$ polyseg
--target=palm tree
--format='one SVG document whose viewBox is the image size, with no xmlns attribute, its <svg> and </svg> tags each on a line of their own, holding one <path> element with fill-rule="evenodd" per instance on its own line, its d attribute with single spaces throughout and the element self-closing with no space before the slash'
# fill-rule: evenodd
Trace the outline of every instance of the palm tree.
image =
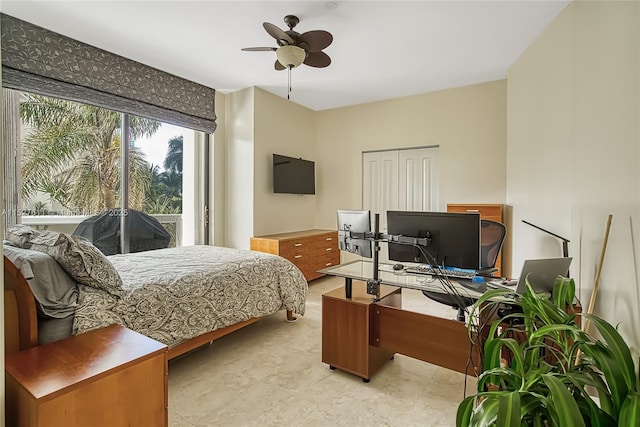
<svg viewBox="0 0 640 427">
<path fill-rule="evenodd" d="M 121 129 L 121 113 L 79 103 L 24 93 L 20 111 L 23 124 L 28 126 L 27 136 L 23 139 L 22 194 L 27 201 L 38 192 L 44 192 L 67 208 L 89 214 L 117 207 L 119 196 Z M 130 159 L 130 207 L 141 210 L 152 178 L 144 154 L 135 148 L 131 148 Z M 161 126 L 157 121 L 132 116 L 130 120 L 131 135 L 133 139 L 151 135 Z"/>
<path fill-rule="evenodd" d="M 148 191 L 148 197 L 145 203 L 145 212 L 159 214 L 167 213 L 170 214 L 177 214 L 182 212 L 182 173 L 170 171 L 160 172 L 160 167 L 156 165 L 152 165 L 149 169 L 149 174 L 151 177 L 151 184 Z"/>
<path fill-rule="evenodd" d="M 168 142 L 168 151 L 163 164 L 164 168 L 168 171 L 171 171 L 182 174 L 183 156 L 183 136 L 181 135 L 171 138 Z"/>
</svg>

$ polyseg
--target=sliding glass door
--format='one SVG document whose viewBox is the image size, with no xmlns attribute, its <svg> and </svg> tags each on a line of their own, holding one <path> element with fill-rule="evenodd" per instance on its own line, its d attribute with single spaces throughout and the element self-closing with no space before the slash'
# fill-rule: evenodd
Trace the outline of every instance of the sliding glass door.
<svg viewBox="0 0 640 427">
<path fill-rule="evenodd" d="M 123 206 L 149 215 L 158 220 L 171 236 L 170 246 L 181 246 L 184 237 L 183 192 L 185 185 L 183 177 L 184 152 L 196 152 L 189 146 L 194 144 L 198 132 L 141 117 L 126 114 L 124 123 L 128 122 L 129 132 L 122 132 L 123 117 L 121 113 L 85 104 L 3 89 L 8 98 L 19 104 L 15 110 L 5 108 L 3 123 L 11 122 L 14 132 L 7 132 L 12 137 L 2 137 L 5 162 L 13 163 L 13 168 L 4 166 L 5 192 L 15 195 L 14 200 L 5 201 L 5 210 L 15 210 L 14 222 L 27 224 L 40 229 L 48 229 L 72 233 L 83 220 L 98 214 L 128 212 Z M 122 165 L 128 169 L 126 193 L 122 191 Z M 194 163 L 194 159 L 186 159 L 189 164 Z"/>
</svg>

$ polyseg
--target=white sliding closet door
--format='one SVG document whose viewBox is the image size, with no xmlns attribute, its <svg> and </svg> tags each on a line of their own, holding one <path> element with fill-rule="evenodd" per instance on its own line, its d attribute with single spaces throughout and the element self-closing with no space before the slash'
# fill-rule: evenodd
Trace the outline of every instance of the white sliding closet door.
<svg viewBox="0 0 640 427">
<path fill-rule="evenodd" d="M 363 153 L 363 209 L 370 209 L 372 216 L 372 228 L 373 222 L 374 214 L 380 214 L 380 231 L 386 232 L 386 212 L 389 210 L 398 210 L 398 152 L 397 151 L 387 151 L 369 152 Z"/>
<path fill-rule="evenodd" d="M 368 152 L 363 152 L 363 209 L 371 210 L 373 226 L 374 213 L 379 213 L 380 231 L 384 233 L 387 231 L 386 214 L 388 210 L 419 211 L 437 211 L 439 206 L 438 191 L 438 147 Z M 381 247 L 380 260 L 388 260 L 386 248 Z"/>
<path fill-rule="evenodd" d="M 399 210 L 410 211 L 437 211 L 439 206 L 438 189 L 438 147 L 407 150 L 402 150 L 398 152 L 399 160 L 399 184 L 398 188 L 399 198 Z"/>
</svg>

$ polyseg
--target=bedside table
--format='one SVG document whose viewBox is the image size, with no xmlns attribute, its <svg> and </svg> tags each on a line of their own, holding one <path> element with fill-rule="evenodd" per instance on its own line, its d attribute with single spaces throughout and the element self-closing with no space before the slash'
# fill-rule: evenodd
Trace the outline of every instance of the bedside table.
<svg viewBox="0 0 640 427">
<path fill-rule="evenodd" d="M 5 359 L 7 426 L 93 426 L 168 426 L 167 361 L 167 346 L 119 325 L 111 325 L 106 327 L 9 355 Z"/>
</svg>

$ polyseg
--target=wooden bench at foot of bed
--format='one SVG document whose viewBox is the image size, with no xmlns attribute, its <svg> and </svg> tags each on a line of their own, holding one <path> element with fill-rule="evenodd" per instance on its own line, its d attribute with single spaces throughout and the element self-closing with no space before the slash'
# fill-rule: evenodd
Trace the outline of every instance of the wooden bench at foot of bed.
<svg viewBox="0 0 640 427">
<path fill-rule="evenodd" d="M 30 348 L 38 345 L 38 328 L 35 298 L 26 280 L 16 266 L 5 256 L 4 261 L 4 294 L 5 338 L 5 354 L 10 354 Z M 169 359 L 174 358 L 258 321 L 262 317 L 258 317 L 237 323 L 224 328 L 209 332 L 181 343 L 169 349 L 168 354 Z M 287 320 L 291 321 L 295 320 L 292 311 L 287 310 Z"/>
</svg>

